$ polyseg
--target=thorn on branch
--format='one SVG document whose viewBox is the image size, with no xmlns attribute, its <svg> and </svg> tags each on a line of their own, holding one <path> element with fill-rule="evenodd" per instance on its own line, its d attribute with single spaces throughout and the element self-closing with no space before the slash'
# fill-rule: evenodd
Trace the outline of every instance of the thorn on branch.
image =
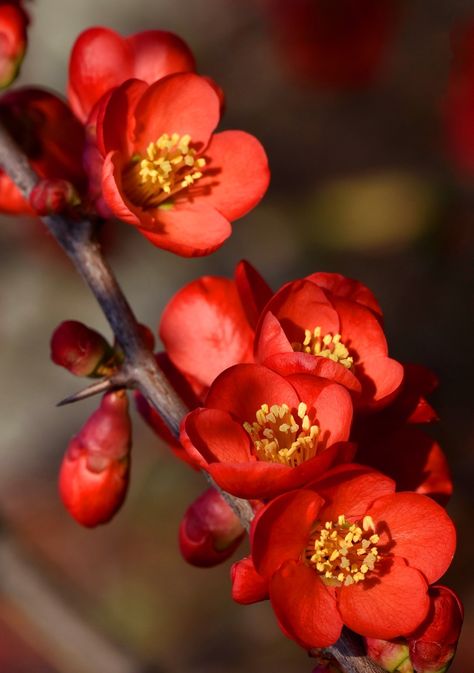
<svg viewBox="0 0 474 673">
<path fill-rule="evenodd" d="M 115 375 L 98 381 L 77 392 L 70 395 L 58 402 L 56 406 L 59 407 L 74 403 L 114 389 L 131 387 L 131 383 L 130 378 L 125 375 L 125 372 L 122 371 Z"/>
</svg>

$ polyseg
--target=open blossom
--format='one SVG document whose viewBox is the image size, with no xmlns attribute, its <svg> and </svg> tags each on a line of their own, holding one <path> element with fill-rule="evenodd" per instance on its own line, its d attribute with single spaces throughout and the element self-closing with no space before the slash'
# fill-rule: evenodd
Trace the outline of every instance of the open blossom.
<svg viewBox="0 0 474 673">
<path fill-rule="evenodd" d="M 220 118 L 220 101 L 214 89 L 204 78 L 189 73 L 168 76 L 149 86 L 143 81 L 129 80 L 114 90 L 105 102 L 97 120 L 97 143 L 104 160 L 102 172 L 102 189 L 105 202 L 115 216 L 134 226 L 154 245 L 184 256 L 206 255 L 217 249 L 231 234 L 230 223 L 252 209 L 265 193 L 269 180 L 267 158 L 261 145 L 254 137 L 241 131 L 228 131 L 212 134 Z"/>
<path fill-rule="evenodd" d="M 284 632 L 305 648 L 326 647 L 336 642 L 344 625 L 362 635 L 373 638 L 389 639 L 413 633 L 428 616 L 430 605 L 427 587 L 447 570 L 455 549 L 455 529 L 446 512 L 430 498 L 410 492 L 394 493 L 395 485 L 388 477 L 356 465 L 346 465 L 331 470 L 307 488 L 286 493 L 274 499 L 258 513 L 252 527 L 252 569 L 247 559 L 245 573 L 233 572 L 241 581 L 233 593 L 235 600 L 264 597 L 264 580 L 275 613 Z"/>
<path fill-rule="evenodd" d="M 199 467 L 207 471 L 221 488 L 239 497 L 261 499 L 272 497 L 286 490 L 302 486 L 337 462 L 351 460 L 354 450 L 347 442 L 352 416 L 352 406 L 349 393 L 340 385 L 318 377 L 300 374 L 284 377 L 262 366 L 253 364 L 240 364 L 225 370 L 213 383 L 207 396 L 205 408 L 198 408 L 187 415 L 182 424 L 181 442 L 192 461 Z"/>
<path fill-rule="evenodd" d="M 103 27 L 93 27 L 82 32 L 75 42 L 71 54 L 69 68 L 68 97 L 73 111 L 82 122 L 86 122 L 93 108 L 104 94 L 131 78 L 137 78 L 150 84 L 170 74 L 181 72 L 194 72 L 195 62 L 192 52 L 183 40 L 174 34 L 165 31 L 155 30 L 143 31 L 124 38 L 111 29 Z"/>
<path fill-rule="evenodd" d="M 378 305 L 373 298 L 372 293 L 355 281 L 343 283 L 340 276 L 330 279 L 331 274 L 314 274 L 308 278 L 291 282 L 283 286 L 267 304 L 262 315 L 256 338 L 256 353 L 259 361 L 282 373 L 305 371 L 337 381 L 353 392 L 356 406 L 373 409 L 387 404 L 396 394 L 403 380 L 403 366 L 388 356 L 388 347 L 380 320 Z"/>
</svg>

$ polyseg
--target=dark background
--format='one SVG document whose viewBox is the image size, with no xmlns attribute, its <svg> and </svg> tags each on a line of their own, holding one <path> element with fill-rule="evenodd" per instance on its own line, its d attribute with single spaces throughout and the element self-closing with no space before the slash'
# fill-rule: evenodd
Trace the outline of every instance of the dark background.
<svg viewBox="0 0 474 673">
<path fill-rule="evenodd" d="M 80 30 L 91 25 L 106 25 L 126 34 L 149 28 L 170 29 L 183 37 L 195 52 L 200 72 L 214 77 L 225 90 L 228 108 L 221 128 L 243 128 L 259 137 L 268 152 L 272 173 L 271 189 L 261 205 L 235 226 L 232 238 L 211 258 L 184 260 L 153 248 L 128 225 L 118 223 L 111 251 L 111 262 L 140 320 L 155 328 L 167 299 L 187 281 L 206 273 L 230 276 L 237 261 L 245 257 L 259 269 L 275 289 L 286 280 L 320 270 L 336 271 L 361 280 L 374 290 L 384 309 L 391 355 L 403 361 L 424 363 L 439 375 L 441 384 L 433 399 L 441 418 L 437 433 L 452 465 L 456 491 L 448 508 L 459 527 L 458 553 L 446 581 L 459 592 L 466 606 L 465 631 L 452 673 L 467 673 L 473 656 L 472 501 L 474 429 L 471 392 L 474 378 L 472 329 L 474 178 L 458 174 L 446 150 L 442 111 L 450 64 L 450 30 L 474 15 L 474 1 L 413 0 L 403 5 L 372 86 L 350 90 L 323 90 L 290 66 L 291 54 L 284 50 L 264 4 L 247 0 L 86 0 L 42 0 L 30 5 L 33 21 L 30 46 L 19 84 L 40 84 L 64 93 L 69 50 Z M 93 531 L 82 530 L 64 512 L 56 491 L 56 474 L 69 437 L 77 431 L 95 405 L 93 401 L 55 410 L 57 400 L 81 387 L 81 382 L 49 363 L 49 338 L 54 327 L 64 319 L 74 318 L 110 334 L 92 298 L 51 241 L 31 221 L 5 218 L 0 229 L 0 404 L 2 424 L 0 447 L 0 504 L 6 524 L 29 566 L 40 570 L 47 583 L 30 593 L 16 561 L 0 555 L 0 672 L 121 673 L 119 663 L 99 664 L 102 641 L 80 637 L 67 621 L 69 610 L 135 662 L 130 669 L 171 673 L 266 672 L 311 671 L 306 654 L 280 634 L 267 603 L 245 608 L 231 603 L 228 564 L 207 572 L 187 566 L 179 555 L 176 540 L 179 521 L 188 503 L 204 488 L 203 480 L 176 461 L 135 415 L 132 485 L 125 507 L 111 524 Z M 65 605 L 49 611 L 43 594 L 50 582 Z"/>
</svg>

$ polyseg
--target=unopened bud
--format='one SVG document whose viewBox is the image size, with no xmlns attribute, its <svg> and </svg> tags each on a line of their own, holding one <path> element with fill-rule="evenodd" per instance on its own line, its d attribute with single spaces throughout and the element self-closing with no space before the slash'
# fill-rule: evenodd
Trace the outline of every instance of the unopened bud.
<svg viewBox="0 0 474 673">
<path fill-rule="evenodd" d="M 112 373 L 101 368 L 102 364 L 110 360 L 112 353 L 111 348 L 102 335 L 78 321 L 69 320 L 61 323 L 54 332 L 51 339 L 51 358 L 53 362 L 65 368 L 76 376 L 100 376 Z"/>
<path fill-rule="evenodd" d="M 407 673 L 413 673 L 413 669 L 409 657 L 409 650 L 407 641 L 402 638 L 389 641 L 379 639 L 367 638 L 365 640 L 368 657 L 388 672 Z"/>
<path fill-rule="evenodd" d="M 143 344 L 148 350 L 153 351 L 155 346 L 155 338 L 153 333 L 151 329 L 147 325 L 143 324 L 138 324 L 138 330 Z"/>
<path fill-rule="evenodd" d="M 237 516 L 218 491 L 214 488 L 210 488 L 197 498 L 187 510 L 180 525 L 179 534 L 179 542 L 181 553 L 187 562 L 198 567 L 212 567 L 224 561 L 232 555 L 244 537 L 245 532 Z"/>
<path fill-rule="evenodd" d="M 84 526 L 91 527 L 108 522 L 121 506 L 126 496 L 129 478 L 131 438 L 131 424 L 128 412 L 128 401 L 125 393 L 121 391 L 106 394 L 102 399 L 100 407 L 92 414 L 79 433 L 70 441 L 60 469 L 59 486 L 61 498 L 66 508 L 74 519 Z"/>
<path fill-rule="evenodd" d="M 463 620 L 463 607 L 455 592 L 444 586 L 438 585 L 430 588 L 431 609 L 429 618 L 423 625 L 409 640 L 410 658 L 417 673 L 444 673 L 448 670 L 455 653 Z"/>
<path fill-rule="evenodd" d="M 26 29 L 30 19 L 18 0 L 12 0 L 11 2 L 5 1 L 0 4 L 0 89 L 6 88 L 14 81 L 18 74 L 26 51 L 27 43 L 27 33 Z"/>
<path fill-rule="evenodd" d="M 38 182 L 33 189 L 30 195 L 29 200 L 31 206 L 37 215 L 44 216 L 63 213 L 74 208 L 80 204 L 80 199 L 75 189 L 71 183 L 62 179 L 43 179 Z"/>
</svg>

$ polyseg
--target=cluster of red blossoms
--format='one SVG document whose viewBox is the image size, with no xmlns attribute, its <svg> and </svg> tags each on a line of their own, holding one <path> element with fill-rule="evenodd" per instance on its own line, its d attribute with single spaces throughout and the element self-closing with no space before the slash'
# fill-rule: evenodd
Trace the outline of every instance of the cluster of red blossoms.
<svg viewBox="0 0 474 673">
<path fill-rule="evenodd" d="M 210 488 L 187 509 L 180 528 L 180 547 L 185 559 L 198 566 L 213 566 L 232 555 L 245 535 L 242 524 L 219 491 L 248 500 L 253 510 L 250 555 L 232 566 L 232 596 L 242 604 L 269 599 L 283 633 L 311 652 L 336 643 L 344 625 L 365 638 L 369 654 L 389 671 L 442 673 L 453 657 L 463 611 L 453 591 L 435 584 L 449 567 L 455 548 L 455 529 L 444 508 L 453 487 L 441 447 L 423 428 L 438 418 L 426 397 L 437 385 L 434 374 L 420 366 L 400 363 L 390 357 L 380 307 L 372 292 L 360 282 L 332 273 L 318 273 L 287 283 L 274 293 L 253 266 L 241 261 L 233 279 L 206 276 L 189 284 L 173 297 L 162 315 L 159 334 L 165 350 L 155 356 L 170 384 L 189 408 L 177 439 L 143 397 L 136 393 L 136 407 L 185 464 L 208 473 L 219 490 Z M 10 212 L 48 213 L 67 209 L 129 223 L 154 245 L 184 256 L 209 254 L 230 235 L 230 223 L 255 207 L 268 186 L 269 174 L 265 151 L 256 139 L 240 130 L 214 133 L 223 111 L 223 93 L 215 82 L 196 73 L 192 52 L 176 35 L 154 30 L 124 38 L 103 27 L 83 32 L 72 49 L 68 88 L 69 104 L 40 89 L 19 89 L 0 98 L 0 116 L 43 180 L 27 203 L 5 173 L 0 176 L 0 208 Z M 130 470 L 131 430 L 126 390 L 115 389 L 107 393 L 96 410 L 68 446 L 60 471 L 60 494 L 71 515 L 86 527 L 108 522 L 125 500 Z M 120 348 L 80 322 L 66 321 L 56 329 L 51 342 L 52 360 L 78 376 L 109 377 L 118 373 L 124 361 Z M 147 327 L 140 326 L 143 344 L 153 351 L 155 338 Z M 320 662 L 317 670 L 330 670 L 335 664 Z"/>
</svg>

